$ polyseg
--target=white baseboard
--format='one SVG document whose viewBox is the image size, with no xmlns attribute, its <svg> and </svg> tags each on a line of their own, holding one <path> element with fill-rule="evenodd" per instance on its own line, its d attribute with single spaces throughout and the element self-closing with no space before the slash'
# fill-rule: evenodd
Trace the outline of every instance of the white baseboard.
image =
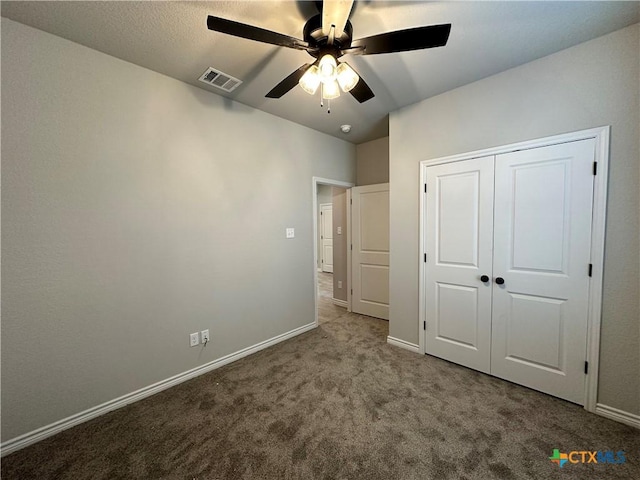
<svg viewBox="0 0 640 480">
<path fill-rule="evenodd" d="M 394 337 L 388 336 L 387 339 L 387 343 L 416 353 L 420 353 L 419 346 L 415 344 L 399 339 Z"/>
<path fill-rule="evenodd" d="M 338 306 L 345 308 L 349 307 L 347 301 L 339 299 L 333 298 L 332 299 L 333 303 Z"/>
<path fill-rule="evenodd" d="M 316 328 L 318 324 L 314 322 L 297 328 L 259 343 L 171 377 L 143 388 L 53 423 L 22 435 L 0 444 L 0 456 L 4 456 L 65 430 L 155 394 L 203 374 L 221 367 L 288 339 Z"/>
<path fill-rule="evenodd" d="M 595 413 L 599 415 L 630 426 L 640 429 L 640 415 L 633 414 L 610 406 L 598 403 L 596 405 Z"/>
</svg>

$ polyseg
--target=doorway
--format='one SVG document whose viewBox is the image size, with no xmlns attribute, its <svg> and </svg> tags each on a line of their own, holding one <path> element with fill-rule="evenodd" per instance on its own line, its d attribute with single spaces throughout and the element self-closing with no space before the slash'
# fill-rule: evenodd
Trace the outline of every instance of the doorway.
<svg viewBox="0 0 640 480">
<path fill-rule="evenodd" d="M 315 321 L 324 320 L 342 314 L 347 306 L 347 190 L 354 184 L 328 179 L 313 177 L 314 274 Z"/>
</svg>

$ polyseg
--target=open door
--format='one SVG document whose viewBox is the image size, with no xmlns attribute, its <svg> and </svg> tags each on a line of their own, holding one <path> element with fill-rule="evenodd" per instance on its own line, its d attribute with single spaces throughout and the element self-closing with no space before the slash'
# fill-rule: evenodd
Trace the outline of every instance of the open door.
<svg viewBox="0 0 640 480">
<path fill-rule="evenodd" d="M 352 246 L 351 257 L 352 269 L 351 280 L 352 284 L 351 303 L 351 308 L 353 312 L 389 320 L 389 183 L 351 188 L 351 242 Z"/>
</svg>

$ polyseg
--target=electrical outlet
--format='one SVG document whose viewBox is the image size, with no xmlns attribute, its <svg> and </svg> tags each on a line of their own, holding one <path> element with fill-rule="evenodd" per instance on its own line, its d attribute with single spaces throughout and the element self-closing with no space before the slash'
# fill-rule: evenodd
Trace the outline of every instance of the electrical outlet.
<svg viewBox="0 0 640 480">
<path fill-rule="evenodd" d="M 340 279 L 338 282 L 338 288 L 341 289 L 342 289 L 342 282 Z"/>
<path fill-rule="evenodd" d="M 286 238 L 294 238 L 295 236 L 295 229 L 293 228 L 286 228 Z"/>
<path fill-rule="evenodd" d="M 207 329 L 201 331 L 201 342 L 206 345 L 209 341 L 209 330 Z"/>
<path fill-rule="evenodd" d="M 193 347 L 198 345 L 199 343 L 199 336 L 197 332 L 195 333 L 191 333 L 190 336 L 190 346 Z"/>
<path fill-rule="evenodd" d="M 343 227 L 339 226 L 337 228 L 337 234 L 340 235 L 342 234 L 342 228 Z"/>
</svg>

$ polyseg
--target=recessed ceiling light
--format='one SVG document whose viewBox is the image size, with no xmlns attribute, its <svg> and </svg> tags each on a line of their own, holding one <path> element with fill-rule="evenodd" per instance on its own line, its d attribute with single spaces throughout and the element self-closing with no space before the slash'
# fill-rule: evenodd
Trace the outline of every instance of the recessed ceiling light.
<svg viewBox="0 0 640 480">
<path fill-rule="evenodd" d="M 344 133 L 346 134 L 350 132 L 352 127 L 352 126 L 348 124 L 343 124 L 345 125 L 341 125 L 340 130 Z"/>
</svg>

